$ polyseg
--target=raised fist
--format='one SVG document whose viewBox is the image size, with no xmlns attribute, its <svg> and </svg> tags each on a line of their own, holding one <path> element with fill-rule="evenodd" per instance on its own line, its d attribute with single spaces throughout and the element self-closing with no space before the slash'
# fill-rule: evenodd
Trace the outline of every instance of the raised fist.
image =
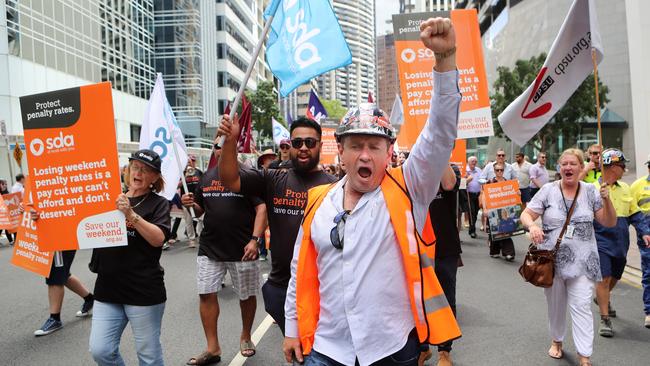
<svg viewBox="0 0 650 366">
<path fill-rule="evenodd" d="M 424 45 L 435 53 L 438 54 L 444 54 L 452 51 L 456 44 L 455 32 L 450 19 L 437 17 L 438 18 L 430 18 L 420 24 L 420 38 Z"/>
</svg>

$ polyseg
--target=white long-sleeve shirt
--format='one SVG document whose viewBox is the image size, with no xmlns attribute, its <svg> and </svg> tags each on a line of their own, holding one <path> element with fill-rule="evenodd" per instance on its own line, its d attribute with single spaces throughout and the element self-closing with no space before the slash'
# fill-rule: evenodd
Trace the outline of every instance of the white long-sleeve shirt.
<svg viewBox="0 0 650 366">
<path fill-rule="evenodd" d="M 344 233 L 344 246 L 342 250 L 335 249 L 330 241 L 330 232 L 334 226 L 334 217 L 343 210 L 343 187 L 347 180 L 346 176 L 330 190 L 315 214 L 311 227 L 312 240 L 318 253 L 317 259 L 320 287 L 320 314 L 313 349 L 345 365 L 354 365 L 357 358 L 361 366 L 369 365 L 400 350 L 407 341 L 408 335 L 415 325 L 411 309 L 402 257 L 381 188 L 364 194 L 346 219 Z M 429 204 L 435 196 L 457 134 L 458 113 L 461 97 L 457 85 L 458 71 L 439 73 L 434 71 L 434 88 L 428 120 L 403 167 L 406 185 L 412 197 L 416 228 L 422 232 Z M 297 236 L 291 268 L 291 276 L 285 304 L 285 331 L 287 337 L 298 337 L 296 309 L 296 272 L 303 232 L 302 227 Z"/>
</svg>

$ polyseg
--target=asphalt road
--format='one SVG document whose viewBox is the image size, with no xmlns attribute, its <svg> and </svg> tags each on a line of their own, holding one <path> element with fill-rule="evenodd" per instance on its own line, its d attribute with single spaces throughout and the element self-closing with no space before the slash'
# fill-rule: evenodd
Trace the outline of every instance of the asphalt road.
<svg viewBox="0 0 650 366">
<path fill-rule="evenodd" d="M 525 238 L 520 237 L 516 239 L 517 257 L 514 263 L 489 257 L 484 234 L 473 240 L 463 233 L 463 259 L 465 266 L 459 269 L 457 291 L 459 320 L 464 336 L 455 343 L 452 354 L 455 365 L 578 365 L 570 333 L 565 342 L 565 358 L 559 361 L 550 359 L 546 353 L 550 342 L 547 329 L 546 303 L 542 290 L 523 282 L 516 272 L 526 248 Z M 91 320 L 74 318 L 82 302 L 75 294 L 66 292 L 62 314 L 64 328 L 48 336 L 36 338 L 32 334 L 48 317 L 47 292 L 43 279 L 10 265 L 11 248 L 3 245 L 0 252 L 0 365 L 93 365 L 92 359 L 88 351 L 88 342 Z M 168 299 L 163 320 L 162 341 L 166 365 L 184 365 L 188 358 L 201 352 L 206 345 L 199 319 L 195 280 L 195 265 L 196 249 L 189 249 L 182 242 L 163 254 Z M 638 286 L 622 283 L 614 290 L 613 303 L 619 315 L 613 321 L 615 338 L 606 339 L 596 335 L 593 365 L 650 365 L 650 330 L 642 326 L 643 318 L 641 292 Z M 229 284 L 220 294 L 221 313 L 219 328 L 223 359 L 220 365 L 285 365 L 281 351 L 282 336 L 278 328 L 267 320 L 260 294 L 254 329 L 257 342 L 257 355 L 242 362 L 243 358 L 237 356 L 241 321 L 237 298 Z M 88 271 L 89 251 L 79 251 L 72 270 L 92 291 L 95 275 Z M 128 326 L 121 343 L 121 352 L 128 365 L 137 365 L 137 360 L 131 333 Z M 263 273 L 269 272 L 269 262 L 262 262 Z M 594 304 L 593 309 L 595 316 L 598 310 Z"/>
</svg>

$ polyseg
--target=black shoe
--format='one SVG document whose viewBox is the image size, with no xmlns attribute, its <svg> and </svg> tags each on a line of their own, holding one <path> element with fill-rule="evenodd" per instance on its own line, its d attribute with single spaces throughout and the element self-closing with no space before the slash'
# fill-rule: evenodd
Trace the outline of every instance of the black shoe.
<svg viewBox="0 0 650 366">
<path fill-rule="evenodd" d="M 469 234 L 471 238 L 475 238 L 473 239 L 477 238 L 477 234 L 473 232 Z"/>
<path fill-rule="evenodd" d="M 77 317 L 86 317 L 90 315 L 91 315 L 93 306 L 94 304 L 94 300 L 89 300 L 91 301 L 84 301 L 81 308 L 76 314 Z"/>
</svg>

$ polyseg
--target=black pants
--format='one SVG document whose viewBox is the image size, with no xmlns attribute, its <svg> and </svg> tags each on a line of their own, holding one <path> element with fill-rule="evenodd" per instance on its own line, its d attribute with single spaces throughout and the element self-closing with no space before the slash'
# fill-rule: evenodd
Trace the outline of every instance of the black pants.
<svg viewBox="0 0 650 366">
<path fill-rule="evenodd" d="M 283 335 L 285 334 L 285 319 L 284 306 L 286 297 L 287 289 L 270 283 L 269 281 L 266 281 L 262 287 L 262 293 L 266 312 L 273 318 L 280 328 Z"/>
<path fill-rule="evenodd" d="M 498 255 L 500 254 L 504 257 L 510 255 L 514 257 L 515 253 L 514 243 L 510 237 L 505 239 L 497 240 L 495 241 L 489 240 L 490 255 Z"/>
<path fill-rule="evenodd" d="M 469 233 L 471 234 L 476 232 L 476 223 L 478 211 L 479 210 L 478 203 L 479 193 L 468 192 L 469 199 L 468 202 L 468 207 L 470 215 Z"/>
<path fill-rule="evenodd" d="M 449 257 L 435 258 L 435 272 L 448 302 L 455 316 L 456 314 L 456 281 L 459 256 L 451 256 Z M 438 346 L 438 352 L 443 351 L 451 352 L 453 341 L 449 341 Z"/>
</svg>

